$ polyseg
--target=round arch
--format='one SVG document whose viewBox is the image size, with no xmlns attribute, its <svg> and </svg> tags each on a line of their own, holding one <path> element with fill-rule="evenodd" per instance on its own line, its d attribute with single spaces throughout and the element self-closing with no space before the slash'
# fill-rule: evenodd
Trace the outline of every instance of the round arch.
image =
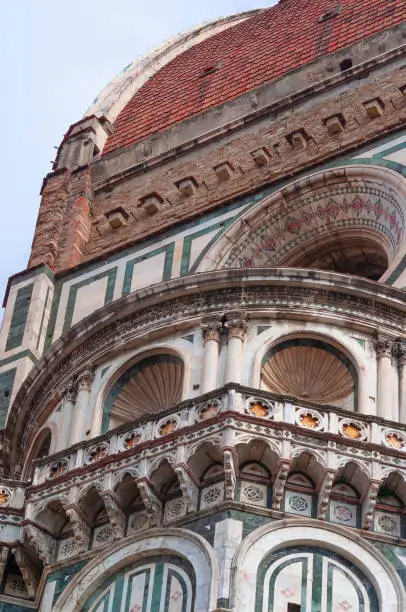
<svg viewBox="0 0 406 612">
<path fill-rule="evenodd" d="M 108 423 L 106 419 L 105 404 L 118 381 L 140 363 L 146 359 L 150 359 L 161 356 L 170 356 L 182 363 L 183 370 L 180 400 L 184 399 L 188 394 L 190 378 L 190 354 L 187 350 L 187 346 L 184 348 L 172 343 L 159 343 L 152 346 L 144 346 L 133 352 L 129 358 L 127 354 L 116 363 L 108 373 L 105 380 L 102 380 L 95 392 L 95 396 L 93 400 L 95 419 L 93 419 L 93 434 L 98 435 L 100 431 L 105 432 L 108 428 Z"/>
<path fill-rule="evenodd" d="M 234 555 L 231 572 L 231 587 L 232 599 L 231 604 L 237 612 L 255 609 L 257 574 L 261 562 L 268 553 L 292 546 L 305 545 L 316 547 L 337 554 L 357 567 L 368 579 L 375 589 L 378 599 L 380 612 L 401 612 L 406 609 L 406 597 L 404 588 L 399 577 L 394 568 L 384 556 L 374 546 L 357 535 L 340 526 L 311 519 L 287 519 L 265 525 L 252 532 L 241 544 Z"/>
<path fill-rule="evenodd" d="M 285 330 L 281 329 L 271 328 L 270 332 L 272 335 L 267 337 L 265 334 L 263 340 L 260 335 L 257 340 L 262 342 L 255 352 L 253 367 L 252 386 L 260 388 L 261 369 L 264 358 L 271 351 L 279 346 L 291 341 L 300 340 L 312 340 L 329 345 L 336 351 L 342 354 L 350 364 L 356 381 L 357 400 L 354 404 L 355 410 L 362 413 L 368 412 L 368 407 L 365 402 L 368 395 L 366 390 L 367 384 L 366 377 L 368 365 L 364 356 L 360 350 L 357 350 L 355 346 L 350 346 L 342 334 L 334 334 L 332 329 L 315 329 L 318 325 L 304 328 L 298 324 L 296 329 Z"/>
<path fill-rule="evenodd" d="M 344 246 L 349 244 L 352 250 L 357 247 L 354 237 L 358 235 L 358 240 L 365 238 L 365 250 L 375 254 L 377 259 L 374 263 L 380 281 L 384 282 L 399 263 L 405 243 L 405 221 L 406 181 L 396 172 L 383 166 L 352 164 L 321 171 L 297 180 L 276 191 L 253 206 L 233 223 L 206 253 L 198 268 L 198 272 L 227 268 L 305 267 L 312 264 L 306 260 L 307 250 L 316 248 L 313 260 L 317 263 L 322 249 L 326 256 L 326 244 L 331 249 L 333 237 L 337 236 Z M 358 262 L 356 270 L 350 271 L 344 266 L 343 273 L 358 274 L 366 267 L 366 260 Z M 322 267 L 339 273 L 340 267 Z"/>
<path fill-rule="evenodd" d="M 219 573 L 217 561 L 212 548 L 202 537 L 195 533 L 181 529 L 171 528 L 163 529 L 158 528 L 149 530 L 148 535 L 142 534 L 126 538 L 98 555 L 83 568 L 74 578 L 53 606 L 53 612 L 79 612 L 84 604 L 93 592 L 109 577 L 123 568 L 141 559 L 156 555 L 173 554 L 186 559 L 192 564 L 196 580 L 196 590 L 194 612 L 204 612 L 216 608 Z"/>
<path fill-rule="evenodd" d="M 23 473 L 23 479 L 30 479 L 34 471 L 33 462 L 38 459 L 54 453 L 57 447 L 57 425 L 51 421 L 45 424 L 38 432 L 32 443 L 27 455 L 27 458 L 24 464 Z M 47 444 L 49 439 L 49 444 L 47 453 L 42 455 L 41 452 Z"/>
</svg>

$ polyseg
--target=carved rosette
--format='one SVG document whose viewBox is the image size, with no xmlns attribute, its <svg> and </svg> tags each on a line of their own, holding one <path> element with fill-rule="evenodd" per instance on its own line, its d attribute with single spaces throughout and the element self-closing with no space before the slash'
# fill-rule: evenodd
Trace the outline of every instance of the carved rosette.
<svg viewBox="0 0 406 612">
<path fill-rule="evenodd" d="M 119 443 L 119 451 L 124 451 L 133 449 L 143 441 L 143 437 L 144 431 L 141 429 L 137 429 L 132 431 L 121 436 Z"/>
<path fill-rule="evenodd" d="M 367 439 L 367 433 L 366 429 L 362 423 L 353 419 L 347 418 L 339 420 L 338 429 L 339 432 L 343 437 L 354 440 L 363 441 Z"/>
<path fill-rule="evenodd" d="M 48 477 L 49 480 L 57 478 L 68 472 L 69 468 L 69 460 L 64 458 L 53 463 L 49 466 Z"/>
<path fill-rule="evenodd" d="M 173 416 L 162 418 L 156 425 L 156 437 L 163 437 L 168 435 L 172 433 L 177 430 L 180 426 L 180 419 L 179 415 L 173 415 Z"/>
<path fill-rule="evenodd" d="M 324 428 L 324 420 L 323 415 L 318 412 L 314 410 L 304 408 L 300 408 L 296 410 L 295 417 L 296 424 L 304 428 L 311 429 L 315 431 L 322 431 Z"/>
<path fill-rule="evenodd" d="M 8 487 L 0 487 L 0 506 L 5 506 L 9 505 L 11 498 L 12 494 L 12 490 Z"/>
<path fill-rule="evenodd" d="M 207 420 L 215 417 L 219 415 L 222 409 L 222 404 L 219 400 L 213 399 L 215 400 L 210 400 L 206 402 L 197 409 L 196 414 L 196 420 L 199 422 Z"/>
<path fill-rule="evenodd" d="M 385 446 L 397 450 L 402 450 L 402 451 L 406 450 L 406 434 L 402 432 L 396 430 L 390 429 L 386 429 L 382 431 L 382 441 Z"/>
<path fill-rule="evenodd" d="M 255 397 L 251 397 L 246 400 L 245 407 L 245 412 L 253 416 L 262 418 L 267 419 L 273 419 L 273 404 L 263 399 Z"/>
<path fill-rule="evenodd" d="M 109 451 L 109 447 L 108 443 L 102 443 L 89 448 L 86 454 L 86 458 L 85 463 L 88 464 L 96 463 L 108 455 Z"/>
</svg>

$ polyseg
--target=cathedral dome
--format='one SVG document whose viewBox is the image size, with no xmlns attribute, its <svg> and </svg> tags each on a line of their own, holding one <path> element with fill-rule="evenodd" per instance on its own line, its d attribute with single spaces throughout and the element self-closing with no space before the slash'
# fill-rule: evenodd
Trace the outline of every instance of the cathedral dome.
<svg viewBox="0 0 406 612">
<path fill-rule="evenodd" d="M 394 0 L 389 3 L 385 0 L 345 0 L 338 2 L 331 0 L 281 0 L 278 4 L 265 10 L 242 15 L 227 23 L 227 27 L 212 28 L 203 40 L 198 40 L 156 71 L 134 94 L 118 115 L 104 149 L 104 154 L 129 146 L 142 139 L 198 114 L 228 102 L 266 83 L 280 79 L 288 73 L 331 53 L 339 51 L 382 31 L 401 23 L 406 18 L 406 5 L 404 0 Z M 332 73 L 339 71 L 340 66 L 331 66 L 326 69 Z M 349 57 L 342 70 L 352 65 Z"/>
</svg>

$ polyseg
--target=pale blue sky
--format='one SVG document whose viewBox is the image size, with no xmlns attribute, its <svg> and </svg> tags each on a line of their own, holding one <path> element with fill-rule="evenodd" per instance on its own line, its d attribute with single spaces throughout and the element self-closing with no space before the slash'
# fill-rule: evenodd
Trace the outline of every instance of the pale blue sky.
<svg viewBox="0 0 406 612">
<path fill-rule="evenodd" d="M 0 46 L 2 65 L 2 83 L 0 101 L 2 136 L 0 175 L 2 189 L 0 235 L 0 294 L 3 298 L 8 277 L 26 268 L 40 200 L 39 193 L 43 177 L 49 171 L 58 145 L 70 124 L 79 120 L 97 94 L 123 67 L 152 47 L 175 34 L 204 21 L 254 8 L 270 6 L 275 0 L 210 0 L 194 3 L 189 0 L 151 0 L 147 2 L 139 0 L 19 0 L 5 3 L 2 7 Z"/>
</svg>

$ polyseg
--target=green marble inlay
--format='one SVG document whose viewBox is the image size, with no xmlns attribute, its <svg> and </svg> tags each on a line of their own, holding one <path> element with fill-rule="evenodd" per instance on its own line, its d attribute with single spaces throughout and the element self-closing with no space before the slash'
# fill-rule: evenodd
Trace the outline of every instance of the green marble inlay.
<svg viewBox="0 0 406 612">
<path fill-rule="evenodd" d="M 117 272 L 117 266 L 106 271 L 72 285 L 70 288 L 64 322 L 63 329 L 64 333 L 70 329 L 72 325 L 72 321 L 78 290 L 83 287 L 101 279 L 107 277 L 107 285 L 104 300 L 104 305 L 111 302 L 113 299 L 114 289 Z"/>
<path fill-rule="evenodd" d="M 380 152 L 373 155 L 374 160 L 375 159 L 382 159 L 389 155 L 390 155 L 399 151 L 406 148 L 406 141 L 399 143 L 388 148 Z"/>
<path fill-rule="evenodd" d="M 5 426 L 8 411 L 10 403 L 13 386 L 17 369 L 13 367 L 13 369 L 0 373 L 0 429 L 3 429 Z"/>
<path fill-rule="evenodd" d="M 10 356 L 2 360 L 0 360 L 0 367 L 27 357 L 35 364 L 38 360 L 35 356 L 29 349 L 25 350 Z"/>
<path fill-rule="evenodd" d="M 122 294 L 124 296 L 131 293 L 131 286 L 133 275 L 134 266 L 142 261 L 149 259 L 165 252 L 165 259 L 163 268 L 162 281 L 171 279 L 175 243 L 173 242 L 169 244 L 154 250 L 141 256 L 135 258 L 127 262 L 125 270 Z"/>
<path fill-rule="evenodd" d="M 7 351 L 22 345 L 31 300 L 34 284 L 32 283 L 18 289 L 15 302 L 8 336 L 5 350 Z"/>
<path fill-rule="evenodd" d="M 47 582 L 56 582 L 53 603 L 56 601 L 75 575 L 86 565 L 86 561 L 81 561 L 77 563 L 69 566 L 68 566 L 49 574 L 47 578 Z"/>
<path fill-rule="evenodd" d="M 36 349 L 39 350 L 39 346 L 42 336 L 43 329 L 45 316 L 48 305 L 48 303 L 50 292 L 50 287 L 48 287 L 47 290 L 44 304 L 44 308 L 42 314 L 40 328 L 36 345 Z"/>
</svg>

